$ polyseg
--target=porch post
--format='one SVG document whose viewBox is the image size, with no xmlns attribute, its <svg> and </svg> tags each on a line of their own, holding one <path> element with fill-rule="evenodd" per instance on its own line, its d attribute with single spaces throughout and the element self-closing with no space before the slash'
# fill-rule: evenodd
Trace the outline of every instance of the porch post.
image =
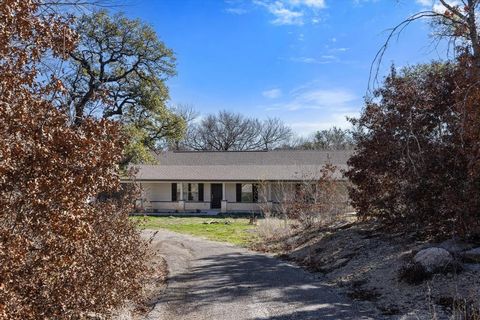
<svg viewBox="0 0 480 320">
<path fill-rule="evenodd" d="M 185 211 L 185 205 L 183 189 L 183 183 L 180 183 L 180 198 L 178 202 L 180 212 L 181 211 Z"/>
<path fill-rule="evenodd" d="M 180 185 L 180 199 L 178 200 L 182 201 L 184 200 L 183 197 L 183 183 L 179 183 Z"/>
<path fill-rule="evenodd" d="M 223 213 L 227 212 L 227 208 L 226 191 L 226 186 L 225 182 L 222 182 L 222 195 L 221 208 L 221 212 Z"/>
<path fill-rule="evenodd" d="M 267 207 L 269 212 L 272 212 L 273 207 L 272 194 L 272 182 L 267 182 Z"/>
</svg>

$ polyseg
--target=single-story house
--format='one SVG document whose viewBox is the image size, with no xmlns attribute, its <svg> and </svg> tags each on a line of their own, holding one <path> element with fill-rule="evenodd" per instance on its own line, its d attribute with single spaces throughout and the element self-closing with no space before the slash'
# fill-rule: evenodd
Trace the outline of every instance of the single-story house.
<svg viewBox="0 0 480 320">
<path fill-rule="evenodd" d="M 280 202 L 286 189 L 290 189 L 302 182 L 318 180 L 321 175 L 320 171 L 328 162 L 338 168 L 333 177 L 339 180 L 343 180 L 342 170 L 347 168 L 347 161 L 351 153 L 346 151 L 311 151 L 284 150 L 280 151 L 249 151 L 201 152 L 193 151 L 163 152 L 157 156 L 158 164 L 154 165 L 138 165 L 135 179 L 140 185 L 143 191 L 142 199 L 137 201 L 137 209 L 149 212 L 254 212 L 263 211 L 267 205 L 270 210 L 275 210 L 275 205 Z"/>
</svg>

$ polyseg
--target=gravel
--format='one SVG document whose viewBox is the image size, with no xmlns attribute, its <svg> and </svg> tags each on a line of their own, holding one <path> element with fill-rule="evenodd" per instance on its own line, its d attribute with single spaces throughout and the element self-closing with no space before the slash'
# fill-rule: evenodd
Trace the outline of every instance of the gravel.
<svg viewBox="0 0 480 320">
<path fill-rule="evenodd" d="M 270 256 L 253 252 L 246 249 L 227 244 L 200 239 L 190 236 L 162 230 L 155 234 L 152 244 L 166 258 L 169 268 L 168 286 L 153 306 L 145 319 L 188 319 L 255 320 L 266 319 L 271 320 L 302 319 L 378 319 L 371 311 L 362 310 L 349 299 L 338 294 L 335 288 L 328 285 L 321 276 L 312 274 L 296 266 Z M 145 238 L 151 236 L 154 231 L 144 231 Z"/>
</svg>

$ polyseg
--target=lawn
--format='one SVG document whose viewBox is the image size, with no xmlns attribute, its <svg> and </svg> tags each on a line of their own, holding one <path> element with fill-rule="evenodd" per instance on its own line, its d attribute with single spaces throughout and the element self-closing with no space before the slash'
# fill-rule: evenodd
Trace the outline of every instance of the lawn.
<svg viewBox="0 0 480 320">
<path fill-rule="evenodd" d="M 248 224 L 249 219 L 241 218 L 221 218 L 199 217 L 155 217 L 149 216 L 147 217 L 132 217 L 132 219 L 137 220 L 141 228 L 151 229 L 155 230 L 162 229 L 167 229 L 176 232 L 202 237 L 211 240 L 231 243 L 236 245 L 247 246 L 255 240 L 256 235 L 254 231 L 255 226 Z"/>
</svg>

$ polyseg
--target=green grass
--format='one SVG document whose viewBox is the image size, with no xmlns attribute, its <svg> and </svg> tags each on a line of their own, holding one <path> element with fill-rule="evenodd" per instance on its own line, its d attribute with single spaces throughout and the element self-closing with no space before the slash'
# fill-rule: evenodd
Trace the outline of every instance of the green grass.
<svg viewBox="0 0 480 320">
<path fill-rule="evenodd" d="M 139 227 L 143 228 L 156 230 L 161 229 L 167 229 L 175 232 L 193 235 L 211 240 L 231 243 L 236 245 L 247 246 L 255 240 L 254 226 L 248 224 L 249 219 L 241 218 L 221 218 L 199 217 L 155 217 L 150 216 L 146 217 L 132 217 L 131 219 L 139 221 Z M 216 220 L 219 224 L 205 224 Z M 229 222 L 227 225 L 225 222 Z"/>
</svg>

